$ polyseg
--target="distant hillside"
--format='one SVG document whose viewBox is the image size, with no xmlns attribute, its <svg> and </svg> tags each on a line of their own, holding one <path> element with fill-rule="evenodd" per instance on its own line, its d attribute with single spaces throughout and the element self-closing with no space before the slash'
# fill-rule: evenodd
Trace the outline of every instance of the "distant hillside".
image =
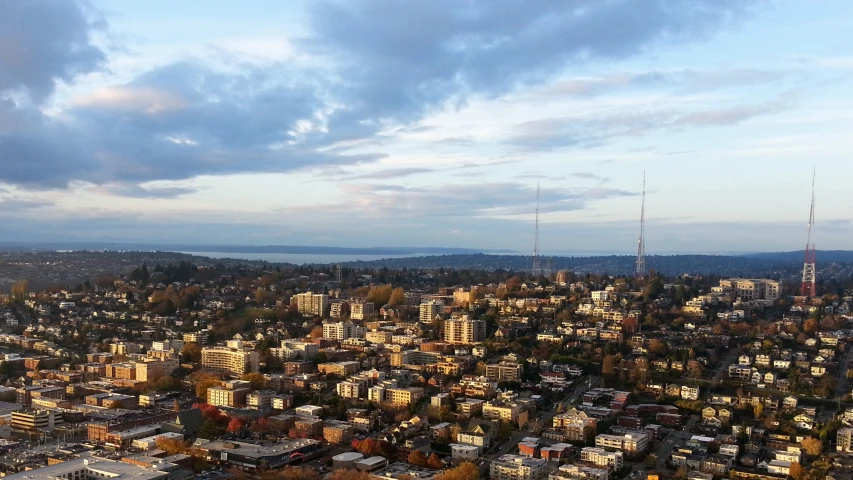
<svg viewBox="0 0 853 480">
<path fill-rule="evenodd" d="M 668 275 L 691 274 L 712 274 L 726 276 L 765 276 L 773 278 L 790 277 L 801 270 L 803 253 L 791 252 L 731 256 L 717 255 L 691 255 L 647 256 L 647 267 Z M 530 270 L 532 262 L 531 256 L 472 254 L 458 255 L 444 255 L 394 258 L 372 261 L 349 262 L 347 266 L 399 269 L 403 268 L 426 269 L 446 268 L 495 270 L 499 269 L 521 271 Z M 622 255 L 606 256 L 570 257 L 549 257 L 542 260 L 543 267 L 550 261 L 552 270 L 569 270 L 579 273 L 605 273 L 617 275 L 633 273 L 635 266 L 635 257 Z M 818 252 L 819 267 L 830 262 L 853 263 L 853 252 L 839 252 L 837 257 L 830 252 Z"/>
<path fill-rule="evenodd" d="M 756 253 L 745 255 L 744 256 L 758 259 L 782 262 L 790 262 L 801 263 L 804 259 L 804 251 L 793 251 L 791 252 L 778 252 Z M 853 251 L 839 250 L 817 250 L 817 258 L 819 262 L 853 263 Z"/>
</svg>

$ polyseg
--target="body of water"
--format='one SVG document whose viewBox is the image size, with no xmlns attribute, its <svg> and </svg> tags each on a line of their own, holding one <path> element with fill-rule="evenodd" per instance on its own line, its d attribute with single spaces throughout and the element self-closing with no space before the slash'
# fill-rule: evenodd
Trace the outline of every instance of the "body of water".
<svg viewBox="0 0 853 480">
<path fill-rule="evenodd" d="M 276 253 L 251 253 L 229 252 L 197 252 L 183 251 L 178 253 L 215 258 L 224 258 L 239 259 L 257 261 L 264 261 L 272 263 L 289 263 L 298 265 L 307 264 L 332 264 L 359 261 L 368 261 L 379 260 L 389 258 L 396 258 L 413 257 L 419 255 L 359 255 L 343 254 L 339 255 L 333 254 L 298 254 Z"/>
</svg>

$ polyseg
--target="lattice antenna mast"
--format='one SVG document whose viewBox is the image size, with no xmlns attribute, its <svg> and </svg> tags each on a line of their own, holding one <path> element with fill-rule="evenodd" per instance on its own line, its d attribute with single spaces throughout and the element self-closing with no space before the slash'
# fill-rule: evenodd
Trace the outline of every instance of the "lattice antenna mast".
<svg viewBox="0 0 853 480">
<path fill-rule="evenodd" d="M 534 244 L 533 251 L 533 259 L 532 272 L 535 278 L 541 274 L 541 269 L 539 255 L 539 212 L 540 190 L 540 186 L 537 181 L 536 199 L 535 222 Z"/>
<path fill-rule="evenodd" d="M 645 204 L 646 178 L 645 170 L 643 176 L 643 183 L 641 207 L 640 232 L 638 242 L 638 250 L 636 264 L 636 270 L 635 274 L 637 278 L 643 278 L 646 274 L 645 242 L 644 244 Z"/>
<path fill-rule="evenodd" d="M 812 228 L 815 222 L 815 172 L 813 169 L 812 192 L 807 241 L 805 251 L 805 256 L 802 280 L 801 289 L 801 295 L 807 297 L 813 297 L 816 293 L 816 253 L 815 246 L 812 242 Z"/>
</svg>

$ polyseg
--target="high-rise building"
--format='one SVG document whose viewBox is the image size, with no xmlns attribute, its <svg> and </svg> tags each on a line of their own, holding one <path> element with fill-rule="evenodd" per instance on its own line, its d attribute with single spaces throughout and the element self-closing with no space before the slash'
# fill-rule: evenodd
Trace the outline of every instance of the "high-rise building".
<svg viewBox="0 0 853 480">
<path fill-rule="evenodd" d="M 853 452 L 853 428 L 846 427 L 840 428 L 837 432 L 837 445 L 836 450 L 841 453 L 849 453 Z"/>
<path fill-rule="evenodd" d="M 464 317 L 463 318 L 447 320 L 444 324 L 444 341 L 453 344 L 475 344 L 484 341 L 486 336 L 486 325 L 484 321 L 480 320 L 475 320 Z"/>
<path fill-rule="evenodd" d="M 437 315 L 441 313 L 443 309 L 441 304 L 433 301 L 420 304 L 419 310 L 420 314 L 419 316 L 420 322 L 425 323 L 432 323 Z"/>
<path fill-rule="evenodd" d="M 329 306 L 329 299 L 328 295 L 322 294 L 314 294 L 309 292 L 299 294 L 295 295 L 291 303 L 295 303 L 299 312 L 304 315 L 309 315 L 324 316 L 326 311 Z"/>
<path fill-rule="evenodd" d="M 213 372 L 236 376 L 259 371 L 259 356 L 257 351 L 252 349 L 240 349 L 221 346 L 202 348 L 202 367 L 207 370 Z"/>
<path fill-rule="evenodd" d="M 368 319 L 374 315 L 375 311 L 375 305 L 371 302 L 357 302 L 352 304 L 351 305 L 351 312 L 350 317 L 354 320 L 363 320 Z"/>
<path fill-rule="evenodd" d="M 364 329 L 358 327 L 350 321 L 340 322 L 334 323 L 328 322 L 323 324 L 323 337 L 328 339 L 345 340 L 351 338 L 358 338 L 364 335 Z"/>
</svg>

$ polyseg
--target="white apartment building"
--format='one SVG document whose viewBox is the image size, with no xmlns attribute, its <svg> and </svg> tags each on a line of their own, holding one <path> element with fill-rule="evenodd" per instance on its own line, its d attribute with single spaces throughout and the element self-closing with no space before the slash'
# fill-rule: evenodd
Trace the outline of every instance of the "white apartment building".
<svg viewBox="0 0 853 480">
<path fill-rule="evenodd" d="M 581 461 L 588 462 L 598 466 L 613 467 L 614 470 L 618 470 L 622 468 L 624 464 L 623 457 L 623 453 L 619 451 L 614 452 L 608 451 L 602 448 L 590 447 L 586 447 L 581 450 Z"/>
<path fill-rule="evenodd" d="M 307 292 L 295 295 L 291 301 L 291 305 L 295 303 L 299 312 L 304 315 L 310 315 L 323 316 L 327 308 L 329 308 L 329 297 L 325 294 L 314 294 L 310 292 Z"/>
<path fill-rule="evenodd" d="M 444 341 L 453 344 L 466 344 L 466 345 L 479 343 L 484 341 L 486 336 L 486 325 L 484 321 L 480 320 L 475 320 L 464 317 L 463 318 L 451 319 L 444 322 Z"/>
<path fill-rule="evenodd" d="M 491 480 L 544 480 L 548 474 L 548 462 L 542 459 L 530 458 L 518 455 L 505 454 L 492 461 L 490 468 L 490 476 Z"/>
<path fill-rule="evenodd" d="M 354 320 L 363 320 L 368 319 L 375 314 L 375 305 L 371 302 L 357 302 L 350 305 L 351 310 L 350 317 Z"/>
<path fill-rule="evenodd" d="M 595 446 L 609 448 L 617 449 L 630 454 L 642 452 L 646 450 L 649 444 L 649 438 L 645 435 L 641 435 L 628 433 L 623 435 L 618 435 L 600 434 L 595 437 Z"/>
<path fill-rule="evenodd" d="M 238 376 L 245 374 L 259 371 L 259 355 L 257 351 L 252 349 L 240 349 L 221 346 L 202 348 L 202 359 L 201 363 L 203 368 L 212 372 Z"/>
<path fill-rule="evenodd" d="M 837 446 L 836 448 L 839 453 L 849 453 L 853 452 L 853 428 L 846 427 L 844 428 L 840 428 L 837 432 Z"/>
<path fill-rule="evenodd" d="M 351 338 L 359 338 L 364 336 L 364 329 L 358 327 L 351 322 L 347 321 L 348 322 L 326 323 L 323 324 L 323 337 L 325 338 L 339 340 L 345 340 Z"/>
<path fill-rule="evenodd" d="M 280 344 L 280 348 L 271 348 L 270 350 L 271 354 L 282 360 L 294 360 L 298 359 L 305 360 L 312 360 L 319 351 L 319 345 L 313 343 L 289 340 L 283 340 Z"/>
<path fill-rule="evenodd" d="M 780 299 L 782 287 L 781 283 L 775 280 L 767 279 L 742 279 L 734 278 L 720 281 L 720 286 L 724 289 L 734 290 L 739 298 L 743 301 L 762 300 L 767 300 L 774 301 Z"/>
<path fill-rule="evenodd" d="M 420 322 L 425 323 L 432 323 L 437 315 L 443 311 L 443 307 L 441 303 L 435 302 L 427 302 L 420 304 L 419 310 L 419 318 Z"/>
</svg>

